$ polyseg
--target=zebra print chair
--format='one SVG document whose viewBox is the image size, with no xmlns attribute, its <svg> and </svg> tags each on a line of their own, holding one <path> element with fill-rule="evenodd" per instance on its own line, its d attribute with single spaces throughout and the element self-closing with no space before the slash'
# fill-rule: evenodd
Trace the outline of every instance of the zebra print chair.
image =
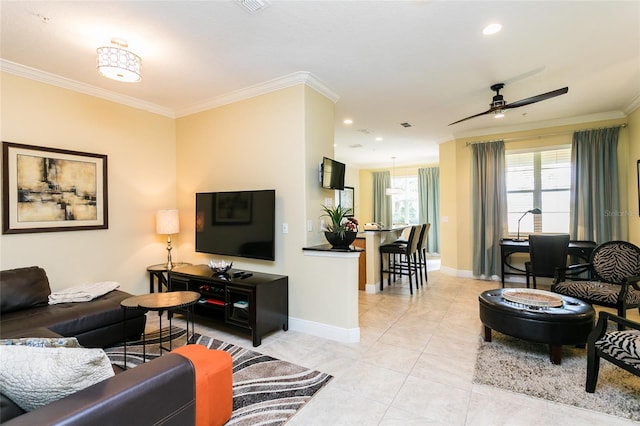
<svg viewBox="0 0 640 426">
<path fill-rule="evenodd" d="M 566 268 L 558 268 L 555 282 L 550 289 L 554 292 L 580 299 L 588 303 L 617 309 L 618 316 L 626 317 L 626 310 L 630 308 L 640 308 L 640 287 L 637 283 L 640 279 L 640 248 L 631 243 L 623 241 L 612 241 L 601 244 L 595 248 L 591 255 L 589 264 L 572 265 Z M 589 271 L 592 279 L 584 281 L 565 281 L 565 277 L 572 271 Z"/>
<path fill-rule="evenodd" d="M 601 312 L 596 326 L 589 336 L 587 343 L 587 374 L 585 390 L 590 393 L 594 392 L 596 387 L 601 357 L 633 374 L 640 376 L 640 324 L 606 312 Z M 608 320 L 617 323 L 620 328 L 628 327 L 621 331 L 608 331 Z"/>
</svg>

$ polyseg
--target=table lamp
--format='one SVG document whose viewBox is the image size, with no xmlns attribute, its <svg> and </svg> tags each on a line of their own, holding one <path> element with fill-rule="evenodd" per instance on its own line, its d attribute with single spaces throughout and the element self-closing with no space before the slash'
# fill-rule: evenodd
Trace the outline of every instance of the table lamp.
<svg viewBox="0 0 640 426">
<path fill-rule="evenodd" d="M 525 215 L 529 213 L 534 214 L 540 214 L 542 213 L 540 209 L 539 208 L 535 208 L 524 212 L 524 214 L 519 218 L 518 223 L 517 238 L 512 241 L 525 241 L 522 239 L 520 239 L 520 222 L 524 217 Z"/>
<path fill-rule="evenodd" d="M 179 221 L 178 210 L 159 210 L 156 215 L 156 232 L 159 234 L 167 235 L 167 249 L 168 253 L 167 264 L 167 270 L 172 270 L 171 252 L 172 248 L 171 243 L 171 234 L 175 234 L 179 232 Z"/>
</svg>

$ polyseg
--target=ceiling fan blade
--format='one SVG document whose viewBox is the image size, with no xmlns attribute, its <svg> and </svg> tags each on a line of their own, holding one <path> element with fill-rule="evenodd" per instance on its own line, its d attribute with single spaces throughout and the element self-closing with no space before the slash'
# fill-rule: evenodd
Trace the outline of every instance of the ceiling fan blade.
<svg viewBox="0 0 640 426">
<path fill-rule="evenodd" d="M 503 109 L 511 109 L 516 108 L 535 103 L 541 101 L 549 99 L 560 95 L 568 93 L 568 87 L 563 88 L 559 89 L 549 92 L 528 98 L 513 102 L 508 104 L 503 107 Z"/>
<path fill-rule="evenodd" d="M 491 113 L 502 108 L 497 108 L 493 107 L 488 110 L 484 112 L 467 117 L 449 124 L 449 126 L 480 116 Z"/>
</svg>

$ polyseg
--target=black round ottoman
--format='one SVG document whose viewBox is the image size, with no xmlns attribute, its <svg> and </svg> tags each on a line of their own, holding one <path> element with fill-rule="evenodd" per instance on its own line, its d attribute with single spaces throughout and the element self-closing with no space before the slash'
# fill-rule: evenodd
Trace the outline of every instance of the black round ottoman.
<svg viewBox="0 0 640 426">
<path fill-rule="evenodd" d="M 491 342 L 491 330 L 526 340 L 550 345 L 550 359 L 553 364 L 561 364 L 561 345 L 573 345 L 584 346 L 590 333 L 594 326 L 595 316 L 595 311 L 590 305 L 578 299 L 566 296 L 555 295 L 562 298 L 562 306 L 550 307 L 531 306 L 524 303 L 518 303 L 507 300 L 503 297 L 503 292 L 515 289 L 497 289 L 485 291 L 479 295 L 479 303 L 480 319 L 484 326 L 484 341 Z"/>
</svg>

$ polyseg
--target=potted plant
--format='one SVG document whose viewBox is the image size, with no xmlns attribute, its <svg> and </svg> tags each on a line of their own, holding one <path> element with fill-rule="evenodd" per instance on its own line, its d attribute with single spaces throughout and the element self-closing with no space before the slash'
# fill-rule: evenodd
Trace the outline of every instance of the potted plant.
<svg viewBox="0 0 640 426">
<path fill-rule="evenodd" d="M 322 207 L 325 213 L 323 216 L 329 217 L 330 221 L 326 226 L 325 236 L 330 244 L 335 248 L 348 248 L 351 243 L 355 240 L 357 233 L 359 224 L 356 218 L 347 216 L 352 212 L 352 208 L 346 208 L 339 205 L 335 207 L 328 207 L 324 205 Z"/>
</svg>

